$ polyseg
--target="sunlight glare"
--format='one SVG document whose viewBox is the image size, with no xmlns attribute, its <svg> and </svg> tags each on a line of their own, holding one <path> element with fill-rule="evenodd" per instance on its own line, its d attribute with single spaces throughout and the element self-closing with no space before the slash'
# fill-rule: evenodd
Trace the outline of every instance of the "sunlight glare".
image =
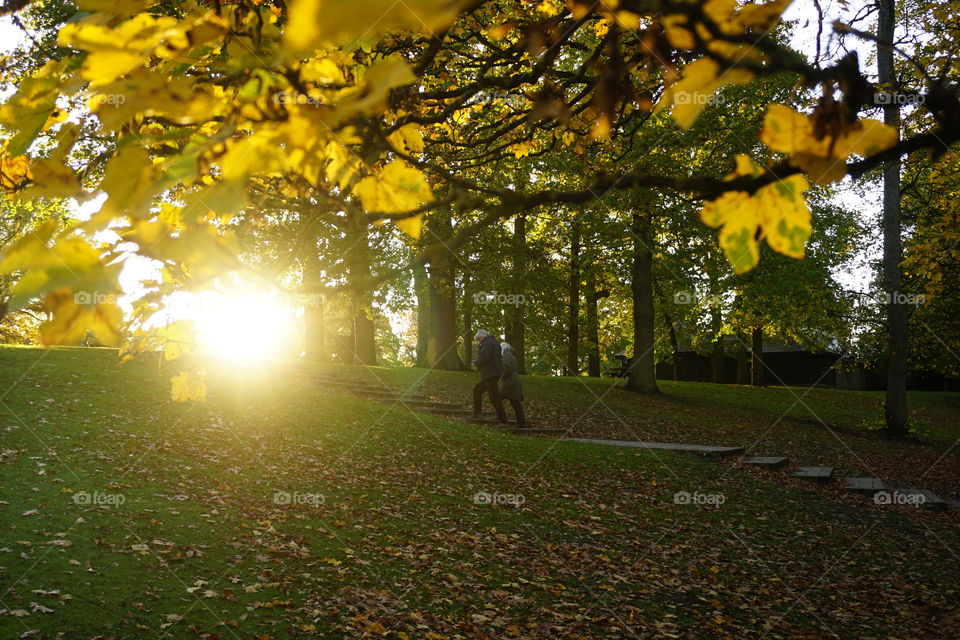
<svg viewBox="0 0 960 640">
<path fill-rule="evenodd" d="M 197 345 L 199 353 L 218 358 L 229 359 L 238 363 L 254 365 L 270 360 L 288 357 L 295 352 L 298 324 L 294 309 L 279 297 L 262 294 L 225 294 L 214 292 L 205 292 L 200 298 L 191 315 L 197 331 Z"/>
</svg>

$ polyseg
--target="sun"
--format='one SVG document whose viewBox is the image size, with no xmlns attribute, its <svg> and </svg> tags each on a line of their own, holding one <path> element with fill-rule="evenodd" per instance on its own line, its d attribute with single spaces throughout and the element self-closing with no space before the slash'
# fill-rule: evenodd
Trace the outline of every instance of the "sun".
<svg viewBox="0 0 960 640">
<path fill-rule="evenodd" d="M 287 359 L 297 353 L 300 331 L 300 322 L 296 310 L 280 296 L 263 293 L 225 293 L 209 291 L 198 295 L 189 314 L 195 325 L 198 354 L 221 359 L 227 359 L 239 364 L 257 364 L 268 360 Z"/>
</svg>

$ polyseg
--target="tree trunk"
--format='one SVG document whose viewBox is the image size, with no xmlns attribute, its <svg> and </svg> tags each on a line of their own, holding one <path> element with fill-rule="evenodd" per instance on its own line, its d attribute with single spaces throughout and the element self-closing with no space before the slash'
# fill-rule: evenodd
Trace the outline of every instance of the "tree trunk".
<svg viewBox="0 0 960 640">
<path fill-rule="evenodd" d="M 718 336 L 711 344 L 711 364 L 712 374 L 711 379 L 713 383 L 723 383 L 725 365 L 724 346 L 722 337 Z"/>
<path fill-rule="evenodd" d="M 474 303 L 472 296 L 470 274 L 469 269 L 465 269 L 463 275 L 462 299 L 463 317 L 463 330 L 461 334 L 462 362 L 463 368 L 469 369 L 469 364 L 473 359 L 473 307 Z"/>
<path fill-rule="evenodd" d="M 525 295 L 527 290 L 526 283 L 526 276 L 528 269 L 526 256 L 527 252 L 526 235 L 526 214 L 518 214 L 514 220 L 512 278 L 513 295 Z M 512 308 L 505 338 L 507 342 L 513 346 L 516 353 L 519 374 L 525 374 L 525 304 L 518 304 Z"/>
<path fill-rule="evenodd" d="M 303 269 L 304 301 L 304 346 L 305 358 L 310 361 L 321 362 L 327 360 L 325 340 L 324 297 L 318 292 L 322 283 L 321 276 L 322 268 L 315 235 L 312 242 L 306 243 L 300 261 Z"/>
<path fill-rule="evenodd" d="M 428 362 L 428 347 L 430 332 L 429 284 L 425 268 L 417 263 L 413 268 L 414 291 L 417 302 L 417 336 L 415 362 L 416 367 L 426 367 Z"/>
<path fill-rule="evenodd" d="M 653 258 L 651 249 L 650 216 L 635 212 L 632 214 L 631 227 L 633 238 L 633 258 L 631 268 L 631 287 L 633 306 L 633 352 L 626 389 L 642 393 L 660 393 L 656 381 L 654 351 L 654 311 Z"/>
<path fill-rule="evenodd" d="M 586 276 L 586 289 L 585 293 L 586 303 L 586 334 L 588 373 L 589 377 L 601 377 L 601 364 L 599 342 L 598 301 L 604 295 L 597 290 L 596 274 L 593 269 L 588 269 Z"/>
<path fill-rule="evenodd" d="M 580 262 L 581 240 L 579 224 L 575 221 L 571 229 L 572 237 L 571 241 L 570 270 L 568 292 L 568 328 L 567 375 L 579 376 L 579 337 L 580 291 Z"/>
<path fill-rule="evenodd" d="M 737 373 L 736 384 L 741 385 L 748 385 L 750 381 L 749 376 L 748 350 L 746 346 L 747 335 L 743 334 L 738 334 L 736 357 L 737 369 Z"/>
<path fill-rule="evenodd" d="M 898 159 L 885 162 L 883 169 L 883 280 L 887 300 L 888 354 L 887 385 L 885 403 L 885 430 L 893 435 L 904 436 L 908 435 L 906 393 L 907 358 L 908 354 L 906 308 L 900 292 L 902 277 L 901 267 L 902 255 L 900 196 L 900 163 Z M 877 54 L 879 82 L 891 93 L 898 90 L 894 68 L 892 43 L 895 35 L 895 0 L 877 0 L 878 12 L 878 37 Z M 883 107 L 884 123 L 900 132 L 900 111 L 896 100 L 890 99 Z"/>
<path fill-rule="evenodd" d="M 316 304 L 309 304 L 304 306 L 305 346 L 306 359 L 315 362 L 321 362 L 326 360 L 324 306 L 323 300 L 319 300 Z"/>
<path fill-rule="evenodd" d="M 723 321 L 720 303 L 721 294 L 719 281 L 715 272 L 711 272 L 709 282 L 711 325 L 713 340 L 711 346 L 711 380 L 714 384 L 723 382 L 724 366 L 724 347 L 721 332 Z"/>
<path fill-rule="evenodd" d="M 660 306 L 664 324 L 667 330 L 672 354 L 672 379 L 675 381 L 680 379 L 680 355 L 677 335 L 673 320 L 669 310 L 669 304 L 662 287 L 659 281 L 655 280 L 654 285 L 656 295 L 660 302 Z"/>
<path fill-rule="evenodd" d="M 664 313 L 664 322 L 667 328 L 672 354 L 672 372 L 673 380 L 677 381 L 681 379 L 680 374 L 680 354 L 676 330 L 671 315 L 666 310 Z"/>
<path fill-rule="evenodd" d="M 752 333 L 751 340 L 751 385 L 761 387 L 765 385 L 765 372 L 762 358 L 763 348 L 763 332 L 762 328 L 755 328 Z"/>
<path fill-rule="evenodd" d="M 353 355 L 353 362 L 357 364 L 377 365 L 375 329 L 373 314 L 374 310 L 372 300 L 368 232 L 365 220 L 356 220 L 352 230 L 356 238 L 349 250 L 349 272 L 351 288 L 351 298 L 350 305 L 352 321 Z"/>
<path fill-rule="evenodd" d="M 456 270 L 455 257 L 442 241 L 453 236 L 452 220 L 449 214 L 437 214 L 433 218 L 433 235 L 439 240 L 432 248 L 428 273 L 431 319 L 431 332 L 428 344 L 428 367 L 447 370 L 462 370 L 463 366 L 457 353 L 456 308 Z"/>
</svg>

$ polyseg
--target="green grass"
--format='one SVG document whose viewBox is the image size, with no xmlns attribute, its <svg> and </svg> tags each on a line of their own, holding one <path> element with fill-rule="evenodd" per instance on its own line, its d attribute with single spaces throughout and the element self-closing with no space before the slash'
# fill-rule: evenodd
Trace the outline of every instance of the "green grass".
<svg viewBox="0 0 960 640">
<path fill-rule="evenodd" d="M 877 507 L 860 500 L 689 457 L 502 434 L 334 393 L 309 378 L 265 369 L 255 373 L 211 371 L 208 403 L 185 405 L 169 402 L 169 372 L 150 358 L 119 366 L 110 350 L 0 348 L 0 480 L 3 490 L 0 572 L 0 639 L 38 629 L 35 638 L 192 638 L 307 638 L 311 637 L 472 638 L 762 637 L 808 633 L 813 637 L 956 637 L 951 621 L 958 585 L 955 516 Z M 608 387 L 609 381 L 525 379 L 532 417 L 539 422 L 578 423 L 578 434 L 706 436 L 715 426 L 724 445 L 767 426 L 794 403 L 786 389 L 758 390 L 665 382 L 663 398 L 639 398 Z M 408 386 L 416 382 L 438 397 L 464 398 L 475 376 L 468 374 L 342 367 L 329 370 Z M 877 398 L 816 390 L 804 401 L 831 426 L 862 430 L 855 421 Z M 932 394 L 925 401 L 938 438 L 911 446 L 937 453 L 956 415 L 952 397 Z M 817 453 L 825 430 L 795 406 L 786 420 L 797 449 Z M 862 455 L 894 456 L 900 446 L 865 433 L 847 434 L 862 444 Z M 675 504 L 676 492 L 721 494 L 726 501 L 719 507 Z M 476 504 L 477 492 L 523 495 L 521 507 Z M 78 492 L 123 496 L 123 505 L 76 504 Z M 321 495 L 323 504 L 277 504 L 276 492 Z"/>
</svg>

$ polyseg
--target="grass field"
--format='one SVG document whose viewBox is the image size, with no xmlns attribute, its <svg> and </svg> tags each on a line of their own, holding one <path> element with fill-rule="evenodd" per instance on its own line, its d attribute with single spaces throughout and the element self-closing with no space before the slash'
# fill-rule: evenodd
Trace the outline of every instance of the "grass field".
<svg viewBox="0 0 960 640">
<path fill-rule="evenodd" d="M 904 507 L 887 507 L 772 475 L 682 456 L 508 435 L 339 394 L 303 376 L 268 370 L 243 374 L 211 371 L 209 402 L 189 405 L 169 402 L 169 372 L 149 359 L 118 366 L 111 350 L 0 348 L 0 482 L 2 486 L 0 557 L 0 638 L 432 638 L 956 638 L 960 633 L 957 517 Z M 525 379 L 532 421 L 572 427 L 572 435 L 727 444 L 838 466 L 857 463 L 885 474 L 917 478 L 947 494 L 958 467 L 949 447 L 958 436 L 956 398 L 945 394 L 912 394 L 927 439 L 909 444 L 883 441 L 864 428 L 876 419 L 880 396 L 821 390 L 755 389 L 664 382 L 664 397 L 640 398 L 609 387 L 609 380 Z M 465 399 L 474 374 L 332 367 L 338 374 L 380 380 L 444 397 Z M 676 493 L 698 494 L 704 504 L 677 504 Z"/>
</svg>

